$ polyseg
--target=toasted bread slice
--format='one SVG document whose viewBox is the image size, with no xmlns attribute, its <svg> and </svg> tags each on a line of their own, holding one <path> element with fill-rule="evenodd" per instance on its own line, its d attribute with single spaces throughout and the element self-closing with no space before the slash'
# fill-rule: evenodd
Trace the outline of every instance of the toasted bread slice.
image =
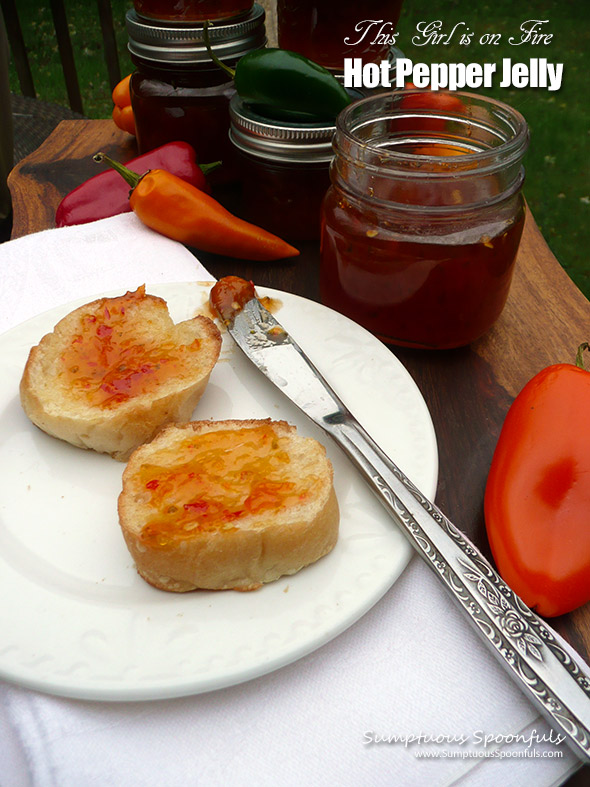
<svg viewBox="0 0 590 787">
<path fill-rule="evenodd" d="M 295 573 L 332 550 L 338 538 L 339 512 L 333 485 L 333 469 L 323 446 L 315 440 L 297 435 L 295 428 L 283 421 L 259 420 L 200 422 L 168 426 L 150 443 L 135 450 L 126 468 L 118 508 L 123 535 L 141 576 L 151 585 L 164 590 L 182 592 L 198 589 L 253 590 L 284 575 Z"/>
<path fill-rule="evenodd" d="M 143 285 L 135 292 L 118 297 L 100 299 L 74 310 L 61 320 L 30 352 L 20 386 L 20 393 L 23 409 L 32 422 L 49 434 L 79 447 L 109 454 L 124 462 L 136 447 L 151 439 L 160 427 L 171 422 L 188 420 L 204 390 L 221 349 L 221 336 L 211 319 L 201 316 L 176 324 L 172 323 L 165 300 L 146 294 Z"/>
</svg>

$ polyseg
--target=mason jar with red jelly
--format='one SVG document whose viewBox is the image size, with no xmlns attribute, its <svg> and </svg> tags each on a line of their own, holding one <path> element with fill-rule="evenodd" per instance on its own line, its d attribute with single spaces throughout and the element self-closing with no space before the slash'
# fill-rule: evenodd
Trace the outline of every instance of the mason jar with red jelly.
<svg viewBox="0 0 590 787">
<path fill-rule="evenodd" d="M 324 303 L 348 316 L 388 343 L 420 348 L 443 349 L 468 345 L 489 330 L 501 313 L 508 295 L 525 217 L 525 206 L 521 191 L 524 178 L 523 160 L 529 137 L 527 125 L 522 115 L 502 102 L 471 94 L 416 91 L 400 91 L 357 101 L 338 116 L 331 176 L 332 185 L 323 203 L 321 249 L 321 298 Z"/>
<path fill-rule="evenodd" d="M 134 0 L 134 7 L 138 15 L 150 19 L 172 22 L 188 23 L 210 21 L 237 16 L 249 12 L 253 6 L 253 0 Z"/>
<path fill-rule="evenodd" d="M 323 199 L 330 185 L 329 167 L 333 156 L 332 141 L 335 130 L 335 122 L 297 122 L 264 117 L 235 95 L 230 104 L 231 125 L 230 138 L 236 150 L 236 166 L 239 178 L 240 196 L 237 212 L 243 218 L 289 241 L 319 240 L 321 207 Z"/>
<path fill-rule="evenodd" d="M 213 62 L 205 44 L 203 25 L 181 25 L 140 18 L 134 10 L 129 10 L 126 17 L 131 58 L 136 67 L 130 81 L 131 100 L 135 118 L 137 143 L 140 154 L 172 141 L 186 141 L 194 147 L 199 162 L 206 163 L 221 160 L 224 166 L 219 170 L 223 180 L 230 177 L 232 151 L 228 136 L 229 126 L 229 103 L 235 92 L 233 80 L 220 66 Z M 255 4 L 252 11 L 236 20 L 227 20 L 213 25 L 209 30 L 210 47 L 219 59 L 233 67 L 239 59 L 250 51 L 264 47 L 266 42 L 264 9 Z"/>
<path fill-rule="evenodd" d="M 342 71 L 344 58 L 360 58 L 365 62 L 375 62 L 386 58 L 391 45 L 396 44 L 395 33 L 402 6 L 402 0 L 365 0 L 361 3 L 356 0 L 277 0 L 277 13 L 278 41 L 281 48 L 297 52 L 330 70 Z"/>
</svg>

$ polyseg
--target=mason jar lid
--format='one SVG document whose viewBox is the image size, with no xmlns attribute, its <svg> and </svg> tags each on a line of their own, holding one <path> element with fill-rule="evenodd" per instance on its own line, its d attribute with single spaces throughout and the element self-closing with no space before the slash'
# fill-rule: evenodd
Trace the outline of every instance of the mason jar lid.
<svg viewBox="0 0 590 787">
<path fill-rule="evenodd" d="M 336 129 L 335 122 L 327 121 L 316 123 L 300 123 L 263 117 L 245 103 L 235 94 L 230 103 L 230 139 L 237 148 L 253 156 L 277 161 L 311 163 L 329 163 L 333 157 L 332 140 Z"/>
<path fill-rule="evenodd" d="M 194 24 L 188 25 L 170 24 L 138 16 L 132 8 L 126 15 L 126 27 L 129 38 L 128 47 L 131 54 L 150 61 L 162 63 L 199 63 L 212 62 L 204 41 L 203 25 Z M 209 27 L 209 37 L 212 49 L 217 57 L 222 60 L 238 59 L 252 50 L 264 47 L 266 43 L 265 20 L 265 10 L 259 5 L 255 4 L 250 12 L 232 20 L 221 20 Z"/>
</svg>

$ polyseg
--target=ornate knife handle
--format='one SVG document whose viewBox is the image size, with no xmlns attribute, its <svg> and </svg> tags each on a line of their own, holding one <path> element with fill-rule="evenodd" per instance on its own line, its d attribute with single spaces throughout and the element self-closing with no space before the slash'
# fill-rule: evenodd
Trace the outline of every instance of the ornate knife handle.
<svg viewBox="0 0 590 787">
<path fill-rule="evenodd" d="M 340 412 L 322 420 L 322 425 L 345 451 L 368 481 L 387 510 L 401 526 L 403 532 L 428 565 L 439 575 L 456 601 L 462 606 L 481 635 L 525 693 L 532 699 L 553 727 L 566 735 L 566 740 L 578 757 L 590 761 L 590 678 L 584 669 L 559 643 L 543 622 L 505 583 L 484 557 L 435 505 L 430 502 L 383 452 L 348 412 Z"/>
</svg>

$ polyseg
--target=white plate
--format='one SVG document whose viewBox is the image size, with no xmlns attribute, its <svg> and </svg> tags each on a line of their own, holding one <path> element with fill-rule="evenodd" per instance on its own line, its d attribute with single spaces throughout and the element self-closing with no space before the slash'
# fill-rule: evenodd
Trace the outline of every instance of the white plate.
<svg viewBox="0 0 590 787">
<path fill-rule="evenodd" d="M 226 333 L 220 359 L 193 417 L 203 419 L 268 417 L 284 419 L 325 444 L 335 469 L 335 487 L 341 510 L 341 534 L 334 552 L 296 575 L 278 580 L 252 593 L 224 592 L 165 593 L 150 587 L 137 575 L 119 529 L 116 510 L 123 465 L 105 456 L 77 449 L 40 432 L 27 420 L 19 405 L 18 386 L 29 349 L 65 314 L 91 297 L 40 315 L 0 337 L 0 561 L 0 677 L 48 693 L 98 700 L 143 700 L 188 695 L 232 685 L 275 670 L 322 646 L 356 621 L 386 593 L 405 567 L 412 551 L 367 486 L 340 450 L 246 360 Z M 427 495 L 434 496 L 437 474 L 437 451 L 433 426 L 424 400 L 407 372 L 387 348 L 358 325 L 319 304 L 285 293 L 258 289 L 283 303 L 276 315 L 380 445 Z M 192 283 L 151 286 L 148 291 L 166 298 L 175 321 L 195 315 L 207 298 L 208 286 Z"/>
</svg>

